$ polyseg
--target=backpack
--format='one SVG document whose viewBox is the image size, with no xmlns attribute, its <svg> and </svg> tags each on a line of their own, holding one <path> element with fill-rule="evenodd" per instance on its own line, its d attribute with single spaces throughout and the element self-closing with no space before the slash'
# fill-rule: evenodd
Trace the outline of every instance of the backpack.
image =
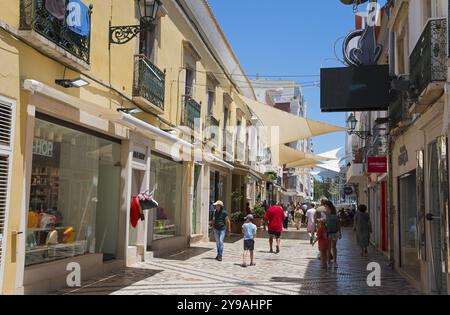
<svg viewBox="0 0 450 315">
<path fill-rule="evenodd" d="M 328 233 L 329 233 L 333 234 L 338 232 L 339 230 L 338 219 L 337 215 L 329 215 L 328 219 L 327 220 L 327 229 Z"/>
</svg>

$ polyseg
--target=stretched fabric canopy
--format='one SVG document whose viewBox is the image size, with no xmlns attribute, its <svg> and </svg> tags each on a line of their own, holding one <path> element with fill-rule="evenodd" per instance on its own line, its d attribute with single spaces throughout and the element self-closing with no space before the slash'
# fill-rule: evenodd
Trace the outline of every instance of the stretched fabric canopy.
<svg viewBox="0 0 450 315">
<path fill-rule="evenodd" d="M 279 148 L 279 155 L 278 157 L 279 161 L 279 165 L 283 165 L 297 162 L 306 160 L 315 162 L 320 161 L 324 161 L 331 160 L 334 158 L 320 156 L 300 151 L 297 150 L 292 148 L 285 145 L 280 145 Z M 308 164 L 310 163 L 312 162 L 308 162 Z"/>
<path fill-rule="evenodd" d="M 288 113 L 259 102 L 253 100 L 238 94 L 238 97 L 241 98 L 258 117 L 262 122 L 265 127 L 275 127 L 279 130 L 278 135 L 271 138 L 271 146 L 275 145 L 284 144 L 317 136 L 330 133 L 344 131 L 345 128 L 311 120 Z"/>
</svg>

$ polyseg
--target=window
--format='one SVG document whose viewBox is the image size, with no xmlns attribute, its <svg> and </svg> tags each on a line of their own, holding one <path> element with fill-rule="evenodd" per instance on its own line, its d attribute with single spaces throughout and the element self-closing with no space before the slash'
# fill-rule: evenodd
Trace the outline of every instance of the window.
<svg viewBox="0 0 450 315">
<path fill-rule="evenodd" d="M 26 262 L 27 266 L 90 253 L 102 253 L 104 259 L 114 258 L 116 253 L 120 181 L 120 142 L 46 116 L 38 114 L 36 119 L 33 146 L 32 170 L 26 241 Z"/>
</svg>

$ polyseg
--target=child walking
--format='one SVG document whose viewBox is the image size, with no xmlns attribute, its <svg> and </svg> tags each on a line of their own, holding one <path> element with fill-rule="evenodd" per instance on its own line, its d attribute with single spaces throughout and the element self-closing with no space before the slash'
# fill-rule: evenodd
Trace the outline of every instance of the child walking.
<svg viewBox="0 0 450 315">
<path fill-rule="evenodd" d="M 328 243 L 326 224 L 325 220 L 320 219 L 319 222 L 319 226 L 317 232 L 317 237 L 313 244 L 314 245 L 317 241 L 319 246 L 321 265 L 322 269 L 327 269 L 328 265 L 328 247 L 329 241 Z"/>
<path fill-rule="evenodd" d="M 250 266 L 255 266 L 254 259 L 254 253 L 255 237 L 257 230 L 257 229 L 256 225 L 252 223 L 253 219 L 254 219 L 253 215 L 250 214 L 245 217 L 245 222 L 242 227 L 242 230 L 244 234 L 244 245 L 243 260 L 242 267 L 246 268 L 247 266 L 246 262 L 247 260 L 247 255 L 249 251 L 250 253 Z"/>
</svg>

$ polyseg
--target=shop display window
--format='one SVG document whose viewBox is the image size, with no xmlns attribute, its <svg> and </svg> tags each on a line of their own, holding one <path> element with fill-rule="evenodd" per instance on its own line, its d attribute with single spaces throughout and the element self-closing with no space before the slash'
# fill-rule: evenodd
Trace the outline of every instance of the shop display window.
<svg viewBox="0 0 450 315">
<path fill-rule="evenodd" d="M 33 155 L 26 241 L 26 266 L 91 253 L 103 253 L 105 257 L 114 257 L 116 252 L 120 173 L 120 143 L 72 128 L 71 125 L 60 122 L 40 114 L 36 120 L 33 147 Z"/>
</svg>

